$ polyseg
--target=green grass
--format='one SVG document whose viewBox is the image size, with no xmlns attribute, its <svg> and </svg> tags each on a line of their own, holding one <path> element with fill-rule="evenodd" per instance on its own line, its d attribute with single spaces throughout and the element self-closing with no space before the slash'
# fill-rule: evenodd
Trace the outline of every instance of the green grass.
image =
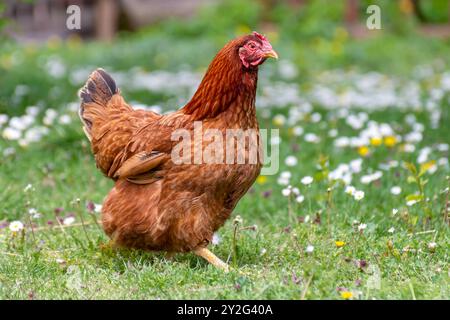
<svg viewBox="0 0 450 320">
<path fill-rule="evenodd" d="M 433 199 L 430 221 L 426 223 L 424 212 L 419 206 L 408 208 L 404 205 L 404 196 L 393 196 L 388 192 L 391 185 L 400 185 L 405 192 L 413 192 L 414 187 L 406 182 L 407 170 L 400 168 L 386 172 L 380 185 L 360 186 L 367 194 L 363 200 L 356 202 L 338 186 L 332 191 L 331 208 L 327 209 L 327 182 L 314 182 L 310 188 L 300 187 L 307 200 L 300 205 L 292 205 L 294 218 L 310 216 L 310 223 L 289 221 L 288 200 L 280 194 L 281 187 L 276 184 L 276 176 L 268 177 L 264 184 L 256 184 L 250 193 L 245 196 L 236 209 L 234 215 L 239 214 L 244 218 L 244 226 L 257 225 L 257 230 L 242 230 L 237 235 L 237 261 L 231 263 L 235 267 L 228 275 L 217 270 L 192 254 L 180 254 L 170 261 L 163 254 L 126 250 L 113 250 L 104 246 L 108 239 L 93 221 L 98 215 L 89 213 L 84 204 L 89 201 L 100 203 L 113 184 L 96 171 L 93 159 L 85 143 L 79 125 L 75 122 L 72 140 L 55 132 L 53 139 L 17 152 L 14 158 L 2 159 L 0 187 L 3 191 L 0 200 L 2 214 L 9 220 L 19 219 L 26 222 L 27 208 L 34 207 L 44 215 L 37 220 L 39 231 L 14 235 L 6 228 L 0 232 L 0 297 L 26 299 L 31 295 L 37 299 L 78 298 L 99 299 L 103 298 L 170 299 L 176 298 L 229 299 L 295 299 L 340 298 L 337 287 L 344 287 L 365 299 L 444 299 L 449 297 L 448 256 L 448 227 L 443 223 L 442 208 L 445 204 L 445 195 L 439 192 L 449 184 L 445 177 L 448 172 L 440 169 L 429 178 L 425 193 Z M 315 161 L 319 153 L 328 154 L 332 165 L 357 157 L 356 154 L 338 154 L 326 141 L 321 145 L 301 144 L 302 151 L 297 154 L 302 165 L 292 169 L 294 185 L 300 186 L 299 177 L 315 174 Z M 62 230 L 56 225 L 47 228 L 45 220 L 54 220 L 54 208 L 64 208 L 63 217 L 69 212 L 74 212 L 78 224 L 82 215 L 87 228 L 77 225 Z M 222 241 L 211 249 L 224 260 L 232 256 L 233 224 L 230 220 L 220 231 Z M 384 159 L 389 151 L 381 147 L 368 161 L 377 163 L 377 157 Z M 378 269 L 381 280 L 379 288 L 368 285 Z M 353 219 L 368 225 L 362 234 L 357 231 Z M 436 132 L 437 140 L 442 142 L 449 129 L 443 128 Z M 433 252 L 427 247 L 429 242 L 437 242 L 437 249 Z M 304 251 L 309 243 L 315 247 L 311 254 Z M 31 182 L 34 191 L 24 192 L 24 187 Z M 270 197 L 264 198 L 261 193 L 268 190 L 274 191 Z M 345 245 L 339 249 L 335 244 L 336 239 L 344 241 Z M 401 154 L 395 152 L 389 156 L 394 159 L 401 159 Z M 394 217 L 391 213 L 392 208 L 399 208 L 400 212 Z M 362 269 L 357 263 L 362 260 L 368 264 Z M 387 120 L 384 116 L 375 114 L 373 118 Z M 391 227 L 396 228 L 393 235 L 386 231 Z M 288 150 L 282 147 L 282 160 Z M 437 142 L 430 138 L 424 145 Z M 320 214 L 320 223 L 312 221 Z M 307 129 L 312 129 L 311 124 L 304 123 Z M 328 211 L 331 224 L 326 223 Z M 402 252 L 408 246 L 412 251 Z"/>
</svg>

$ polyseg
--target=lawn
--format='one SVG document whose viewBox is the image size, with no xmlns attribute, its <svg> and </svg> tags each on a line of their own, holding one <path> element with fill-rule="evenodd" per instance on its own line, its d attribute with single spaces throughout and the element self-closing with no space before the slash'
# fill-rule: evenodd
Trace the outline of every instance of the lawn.
<svg viewBox="0 0 450 320">
<path fill-rule="evenodd" d="M 213 55 L 234 33 L 218 36 L 178 36 L 176 26 L 169 24 L 164 31 L 151 29 L 133 36 L 125 35 L 113 44 L 82 43 L 76 37 L 63 42 L 55 38 L 43 45 L 23 45 L 5 42 L 0 49 L 0 153 L 0 299 L 448 299 L 450 295 L 449 244 L 449 200 L 450 74 L 447 61 L 450 51 L 447 43 L 431 39 L 385 35 L 364 40 L 351 40 L 343 28 L 336 27 L 329 38 L 305 39 L 304 46 L 291 45 L 299 39 L 285 39 L 281 32 L 268 34 L 281 57 L 279 61 L 267 61 L 261 68 L 257 100 L 258 116 L 261 128 L 278 128 L 281 137 L 269 139 L 272 147 L 279 146 L 280 167 L 276 175 L 260 176 L 248 194 L 241 200 L 227 224 L 218 232 L 210 249 L 234 268 L 228 273 L 217 270 L 193 254 L 179 254 L 169 259 L 164 254 L 111 248 L 98 222 L 100 205 L 113 184 L 98 171 L 77 115 L 77 90 L 95 67 L 103 67 L 113 75 L 127 100 L 134 106 L 165 112 L 176 109 L 189 99 Z"/>
</svg>

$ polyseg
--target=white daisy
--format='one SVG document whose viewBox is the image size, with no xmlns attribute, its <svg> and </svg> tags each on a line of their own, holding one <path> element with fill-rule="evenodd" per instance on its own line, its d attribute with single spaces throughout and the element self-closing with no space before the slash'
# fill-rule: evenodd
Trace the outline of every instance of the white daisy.
<svg viewBox="0 0 450 320">
<path fill-rule="evenodd" d="M 306 134 L 305 134 L 304 138 L 306 142 L 315 143 L 319 143 L 320 141 L 320 136 L 319 138 L 316 134 L 312 133 L 308 133 Z"/>
<path fill-rule="evenodd" d="M 18 232 L 25 228 L 24 227 L 23 223 L 20 221 L 14 221 L 9 224 L 9 229 L 13 232 Z"/>
<path fill-rule="evenodd" d="M 218 245 L 221 241 L 221 237 L 218 235 L 220 234 L 214 233 L 212 238 L 211 243 L 214 245 Z"/>
<path fill-rule="evenodd" d="M 75 222 L 75 218 L 73 217 L 68 217 L 64 219 L 63 222 L 64 225 L 70 225 Z"/>
<path fill-rule="evenodd" d="M 363 192 L 365 191 L 358 190 L 356 191 L 355 191 L 353 195 L 355 200 L 359 201 L 364 198 L 365 193 Z"/>
<path fill-rule="evenodd" d="M 331 129 L 330 131 L 329 129 L 328 135 L 329 137 L 333 137 L 333 138 L 337 136 L 338 135 L 338 131 L 335 129 Z"/>
<path fill-rule="evenodd" d="M 278 136 L 274 136 L 272 137 L 271 137 L 270 141 L 271 145 L 279 145 L 281 142 L 282 141 L 280 137 Z"/>
<path fill-rule="evenodd" d="M 65 114 L 59 117 L 59 123 L 64 125 L 66 124 L 70 124 L 72 119 L 71 118 L 69 115 Z"/>
<path fill-rule="evenodd" d="M 290 167 L 296 166 L 298 162 L 297 158 L 296 157 L 291 155 L 292 156 L 288 156 L 285 160 L 285 164 Z"/>
<path fill-rule="evenodd" d="M 11 140 L 16 140 L 20 139 L 21 135 L 21 131 L 20 131 L 16 129 L 11 127 L 8 127 L 4 129 L 2 134 L 4 139 Z"/>
<path fill-rule="evenodd" d="M 310 176 L 306 176 L 301 179 L 301 183 L 305 185 L 309 185 L 313 182 L 313 178 Z"/>
<path fill-rule="evenodd" d="M 292 173 L 288 171 L 284 171 L 282 173 L 281 171 L 280 177 L 282 178 L 290 180 L 288 179 L 290 179 L 292 174 L 290 174 Z"/>
<path fill-rule="evenodd" d="M 100 213 L 102 209 L 102 205 L 100 204 L 94 204 L 94 212 L 96 213 Z"/>
<path fill-rule="evenodd" d="M 33 188 L 32 184 L 27 184 L 25 188 L 23 190 L 25 193 L 33 189 Z"/>
<path fill-rule="evenodd" d="M 390 190 L 391 194 L 395 195 L 399 195 L 400 194 L 402 190 L 401 187 L 397 186 L 393 186 Z"/>
<path fill-rule="evenodd" d="M 356 188 L 350 185 L 348 186 L 346 186 L 345 190 L 345 194 L 346 193 L 350 195 L 353 195 L 356 190 Z"/>
<path fill-rule="evenodd" d="M 287 186 L 289 187 L 282 189 L 282 195 L 286 197 L 288 197 L 291 193 L 292 189 L 291 186 Z"/>
<path fill-rule="evenodd" d="M 304 129 L 303 128 L 299 126 L 295 126 L 293 129 L 293 134 L 296 136 L 300 136 L 304 133 Z"/>
</svg>

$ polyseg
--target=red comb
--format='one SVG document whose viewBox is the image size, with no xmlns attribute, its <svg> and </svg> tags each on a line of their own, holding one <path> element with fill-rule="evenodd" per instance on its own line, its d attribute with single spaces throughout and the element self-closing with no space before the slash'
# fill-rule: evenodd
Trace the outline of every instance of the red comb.
<svg viewBox="0 0 450 320">
<path fill-rule="evenodd" d="M 262 35 L 255 31 L 253 31 L 253 35 L 254 35 L 260 39 L 264 41 L 267 41 L 267 38 L 263 35 Z"/>
</svg>

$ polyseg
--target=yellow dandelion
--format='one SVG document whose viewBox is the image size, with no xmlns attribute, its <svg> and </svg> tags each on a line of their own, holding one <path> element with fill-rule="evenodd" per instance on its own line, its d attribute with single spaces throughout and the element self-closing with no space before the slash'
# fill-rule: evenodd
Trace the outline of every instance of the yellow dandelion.
<svg viewBox="0 0 450 320">
<path fill-rule="evenodd" d="M 421 163 L 420 170 L 421 172 L 425 172 L 429 170 L 435 166 L 436 165 L 436 161 L 435 160 L 431 160 L 431 161 L 426 162 L 422 164 Z"/>
<path fill-rule="evenodd" d="M 29 56 L 31 56 L 35 54 L 37 50 L 36 45 L 32 43 L 28 44 L 27 44 L 24 49 L 25 49 L 25 53 Z"/>
<path fill-rule="evenodd" d="M 273 43 L 277 41 L 279 37 L 279 33 L 275 31 L 269 31 L 266 36 L 267 36 L 267 38 L 271 40 L 272 44 Z"/>
<path fill-rule="evenodd" d="M 256 181 L 256 182 L 261 185 L 266 183 L 267 181 L 267 177 L 265 176 L 259 175 Z"/>
<path fill-rule="evenodd" d="M 349 34 L 347 30 L 345 28 L 341 27 L 337 27 L 335 30 L 335 38 L 336 38 L 342 41 L 348 38 Z"/>
<path fill-rule="evenodd" d="M 48 48 L 52 49 L 56 49 L 60 47 L 62 42 L 60 37 L 58 36 L 52 36 L 48 39 L 47 44 Z"/>
<path fill-rule="evenodd" d="M 247 34 L 251 32 L 251 30 L 249 26 L 244 24 L 241 24 L 236 27 L 235 32 L 238 35 Z"/>
<path fill-rule="evenodd" d="M 12 55 L 8 55 L 4 54 L 6 55 L 0 56 L 0 66 L 1 66 L 5 69 L 10 69 L 12 67 L 13 63 Z"/>
<path fill-rule="evenodd" d="M 69 47 L 74 48 L 78 47 L 82 44 L 82 40 L 80 36 L 77 34 L 73 34 L 75 33 L 71 34 L 70 34 L 67 39 L 67 43 Z"/>
<path fill-rule="evenodd" d="M 276 126 L 283 126 L 285 124 L 286 120 L 285 116 L 280 114 L 277 115 L 276 114 L 272 120 L 273 122 Z"/>
<path fill-rule="evenodd" d="M 336 56 L 337 56 L 341 55 L 343 51 L 343 47 L 341 43 L 336 41 L 333 41 L 331 47 L 331 53 Z"/>
<path fill-rule="evenodd" d="M 402 12 L 408 15 L 412 14 L 414 11 L 414 7 L 412 3 L 412 1 L 408 0 L 401 0 L 399 3 L 399 7 L 401 11 Z"/>
<path fill-rule="evenodd" d="M 384 144 L 388 147 L 393 147 L 397 142 L 397 140 L 395 136 L 388 136 L 384 138 Z"/>
<path fill-rule="evenodd" d="M 349 291 L 342 291 L 341 294 L 340 294 L 343 299 L 351 299 L 353 297 L 353 293 Z"/>
<path fill-rule="evenodd" d="M 366 157 L 369 153 L 370 150 L 369 149 L 367 146 L 362 146 L 358 148 L 358 152 L 362 157 Z"/>
<path fill-rule="evenodd" d="M 294 134 L 294 128 L 293 127 L 289 127 L 288 130 L 288 134 L 289 136 L 293 136 Z"/>
<path fill-rule="evenodd" d="M 379 137 L 374 137 L 370 139 L 370 144 L 374 146 L 380 146 L 382 143 L 383 142 L 381 138 Z"/>
<path fill-rule="evenodd" d="M 335 245 L 339 248 L 344 246 L 346 243 L 343 241 L 335 241 Z"/>
</svg>

